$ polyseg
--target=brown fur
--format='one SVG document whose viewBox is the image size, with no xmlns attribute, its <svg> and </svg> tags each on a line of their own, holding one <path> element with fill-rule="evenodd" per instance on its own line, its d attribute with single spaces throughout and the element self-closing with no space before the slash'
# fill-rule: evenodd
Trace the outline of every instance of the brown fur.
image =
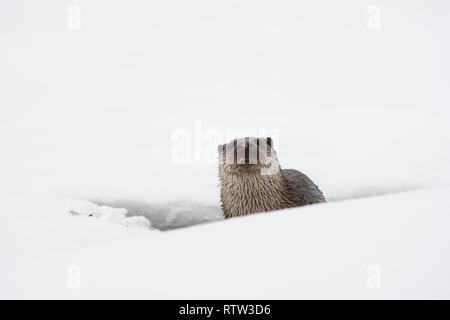
<svg viewBox="0 0 450 320">
<path fill-rule="evenodd" d="M 279 166 L 275 175 L 267 175 L 242 173 L 237 175 L 231 175 L 225 172 L 222 167 L 219 167 L 219 178 L 221 182 L 221 190 L 220 194 L 222 203 L 222 209 L 226 218 L 246 215 L 254 213 L 269 211 L 306 205 L 306 201 L 288 184 L 281 172 Z"/>
<path fill-rule="evenodd" d="M 237 160 L 235 155 L 233 159 L 234 149 L 244 142 L 257 144 L 254 141 L 258 140 L 258 148 L 260 148 L 260 141 L 267 139 L 245 138 L 234 141 L 224 146 L 219 146 L 219 169 L 220 191 L 223 212 L 226 218 L 241 216 L 261 212 L 276 210 L 301 206 L 308 204 L 304 196 L 297 191 L 285 178 L 277 159 L 276 152 L 272 149 L 271 140 L 264 147 L 269 149 L 269 154 L 258 157 L 258 163 L 254 164 L 249 164 L 248 157 L 244 162 Z M 230 149 L 225 152 L 225 146 Z M 260 163 L 259 158 L 263 158 Z M 268 170 L 270 174 L 266 174 Z"/>
</svg>

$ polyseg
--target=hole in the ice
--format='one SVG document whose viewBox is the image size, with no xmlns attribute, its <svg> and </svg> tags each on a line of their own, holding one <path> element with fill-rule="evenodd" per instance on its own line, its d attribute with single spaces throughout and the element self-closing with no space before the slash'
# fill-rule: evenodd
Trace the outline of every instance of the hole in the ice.
<svg viewBox="0 0 450 320">
<path fill-rule="evenodd" d="M 184 201 L 156 204 L 152 204 L 138 201 L 122 200 L 112 202 L 108 202 L 96 201 L 97 204 L 126 209 L 128 217 L 139 216 L 147 218 L 151 222 L 151 227 L 163 231 L 196 225 L 224 219 L 221 209 L 215 206 L 208 206 L 197 203 Z"/>
<path fill-rule="evenodd" d="M 224 219 L 221 209 L 217 206 L 210 206 L 188 201 L 180 201 L 164 203 L 151 203 L 129 200 L 106 201 L 95 201 L 96 204 L 117 208 L 123 208 L 127 210 L 126 217 L 143 217 L 149 220 L 152 228 L 164 231 L 196 225 Z M 418 186 L 399 186 L 389 189 L 372 187 L 360 188 L 356 191 L 344 192 L 327 197 L 327 202 L 331 202 L 377 196 L 408 191 L 422 188 Z"/>
<path fill-rule="evenodd" d="M 330 196 L 329 194 L 327 197 L 327 202 L 332 202 L 346 200 L 374 197 L 405 192 L 423 189 L 425 186 L 417 185 L 399 185 L 395 186 L 388 187 L 368 186 L 364 186 L 360 187 L 355 190 L 347 191 L 340 193 L 336 193 Z"/>
</svg>

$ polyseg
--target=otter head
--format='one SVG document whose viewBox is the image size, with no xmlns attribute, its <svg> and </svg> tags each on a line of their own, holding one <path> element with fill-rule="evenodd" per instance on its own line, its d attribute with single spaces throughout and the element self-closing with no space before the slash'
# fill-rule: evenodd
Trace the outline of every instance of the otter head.
<svg viewBox="0 0 450 320">
<path fill-rule="evenodd" d="M 218 146 L 219 160 L 219 169 L 223 174 L 232 175 L 246 175 L 250 174 L 263 175 L 271 175 L 277 173 L 280 169 L 276 153 L 273 147 L 273 142 L 270 137 L 265 138 L 246 137 L 244 138 L 235 139 L 228 143 Z"/>
</svg>

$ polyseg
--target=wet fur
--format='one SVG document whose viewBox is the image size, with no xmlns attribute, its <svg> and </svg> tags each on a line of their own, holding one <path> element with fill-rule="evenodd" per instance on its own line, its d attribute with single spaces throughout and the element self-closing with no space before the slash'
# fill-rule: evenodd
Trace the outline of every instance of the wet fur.
<svg viewBox="0 0 450 320">
<path fill-rule="evenodd" d="M 266 165 L 247 165 L 227 164 L 220 160 L 219 163 L 220 195 L 222 204 L 222 210 L 226 218 L 248 215 L 249 214 L 302 206 L 309 204 L 326 201 L 322 193 L 318 188 L 308 177 L 296 170 L 282 170 L 278 162 L 275 151 L 273 149 L 271 155 L 268 159 L 269 163 Z M 261 169 L 266 169 L 271 166 L 272 174 L 261 174 Z"/>
</svg>

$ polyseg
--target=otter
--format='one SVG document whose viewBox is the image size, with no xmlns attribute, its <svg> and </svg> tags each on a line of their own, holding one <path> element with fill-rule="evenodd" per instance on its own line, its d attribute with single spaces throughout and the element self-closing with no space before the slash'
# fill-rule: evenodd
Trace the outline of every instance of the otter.
<svg viewBox="0 0 450 320">
<path fill-rule="evenodd" d="M 218 146 L 219 158 L 219 172 L 221 205 L 225 218 L 229 218 L 263 212 L 302 206 L 326 201 L 323 194 L 315 183 L 304 174 L 294 169 L 281 169 L 271 138 L 266 138 L 244 137 L 246 138 L 235 139 L 228 143 Z"/>
</svg>

